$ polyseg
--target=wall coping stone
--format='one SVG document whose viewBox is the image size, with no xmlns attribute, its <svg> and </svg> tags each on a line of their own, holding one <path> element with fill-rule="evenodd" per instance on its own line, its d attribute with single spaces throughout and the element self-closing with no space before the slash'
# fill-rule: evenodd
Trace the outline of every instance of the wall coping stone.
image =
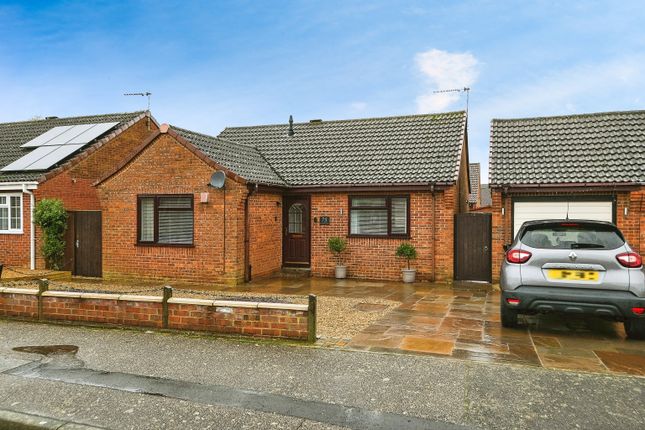
<svg viewBox="0 0 645 430">
<path fill-rule="evenodd" d="M 118 299 L 120 301 L 130 301 L 147 302 L 151 302 L 162 303 L 163 299 L 162 297 L 156 296 L 131 295 L 120 295 Z"/>
<path fill-rule="evenodd" d="M 1 293 L 12 294 L 17 294 L 34 295 L 38 295 L 39 291 L 38 289 L 32 289 L 12 288 L 2 288 L 0 291 Z"/>
<path fill-rule="evenodd" d="M 258 308 L 271 309 L 293 310 L 298 311 L 308 311 L 308 305 L 304 304 L 294 304 L 276 303 L 260 302 L 258 304 Z"/>
<path fill-rule="evenodd" d="M 200 299 L 186 298 L 170 298 L 168 301 L 169 304 L 191 304 L 198 305 L 213 306 L 213 300 Z"/>
<path fill-rule="evenodd" d="M 43 298 L 44 297 L 55 297 L 76 298 L 82 298 L 83 294 L 79 292 L 63 291 L 46 291 L 42 293 Z"/>
</svg>

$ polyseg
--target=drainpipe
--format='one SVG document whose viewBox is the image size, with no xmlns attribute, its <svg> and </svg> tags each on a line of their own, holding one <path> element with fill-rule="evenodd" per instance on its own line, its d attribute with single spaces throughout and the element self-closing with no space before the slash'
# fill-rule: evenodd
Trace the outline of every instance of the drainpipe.
<svg viewBox="0 0 645 430">
<path fill-rule="evenodd" d="M 251 183 L 248 188 L 249 192 L 245 198 L 244 207 L 244 278 L 245 282 L 251 282 L 250 257 L 250 240 L 249 217 L 249 199 L 253 194 L 257 192 L 258 188 L 258 184 L 251 185 Z"/>
<path fill-rule="evenodd" d="M 35 256 L 35 231 L 34 216 L 35 196 L 33 192 L 27 189 L 27 186 L 23 183 L 22 188 L 23 193 L 30 195 L 30 269 L 34 271 L 36 267 Z"/>
</svg>

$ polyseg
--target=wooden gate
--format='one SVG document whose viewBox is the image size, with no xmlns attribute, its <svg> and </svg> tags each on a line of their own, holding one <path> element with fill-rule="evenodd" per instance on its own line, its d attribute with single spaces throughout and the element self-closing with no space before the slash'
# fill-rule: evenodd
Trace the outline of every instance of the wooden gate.
<svg viewBox="0 0 645 430">
<path fill-rule="evenodd" d="M 492 282 L 491 240 L 492 238 L 492 218 L 491 214 L 483 213 L 465 213 L 455 215 L 455 232 L 454 236 L 455 244 L 454 266 L 455 280 L 485 281 Z"/>
<path fill-rule="evenodd" d="M 100 211 L 76 211 L 73 216 L 73 232 L 69 236 L 73 236 L 73 265 L 72 274 L 77 276 L 98 277 L 102 277 L 102 220 Z"/>
</svg>

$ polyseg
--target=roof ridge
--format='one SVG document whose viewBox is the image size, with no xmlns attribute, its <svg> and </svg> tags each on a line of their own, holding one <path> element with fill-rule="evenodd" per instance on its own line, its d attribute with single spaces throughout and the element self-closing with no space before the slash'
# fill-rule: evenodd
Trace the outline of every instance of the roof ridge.
<svg viewBox="0 0 645 430">
<path fill-rule="evenodd" d="M 86 115 L 77 116 L 59 117 L 47 119 L 47 118 L 38 119 L 34 119 L 15 121 L 6 122 L 0 123 L 0 125 L 24 124 L 31 123 L 38 123 L 48 121 L 64 120 L 68 119 L 98 117 L 102 116 L 119 115 L 139 115 L 148 112 L 147 110 L 139 110 L 141 111 L 122 112 L 106 113 L 102 114 Z"/>
<path fill-rule="evenodd" d="M 545 116 L 541 116 L 518 118 L 495 118 L 491 119 L 491 123 L 498 121 L 506 121 L 510 122 L 515 121 L 521 121 L 534 120 L 545 119 L 568 118 L 590 117 L 610 115 L 629 114 L 645 114 L 645 110 L 631 110 L 629 111 L 613 111 L 597 112 L 574 114 L 563 115 Z"/>
<path fill-rule="evenodd" d="M 246 144 L 229 139 L 216 136 L 209 135 L 204 133 L 198 132 L 191 130 L 171 125 L 169 125 L 171 129 L 178 130 L 189 133 L 225 142 L 225 143 L 229 143 L 256 150 L 258 149 L 255 146 Z"/>
<path fill-rule="evenodd" d="M 418 118 L 423 117 L 445 115 L 466 114 L 466 110 L 459 110 L 457 111 L 442 112 L 418 114 L 402 115 L 388 116 L 372 117 L 360 118 L 346 119 L 326 120 L 322 120 L 322 124 L 333 123 L 368 121 L 387 119 Z M 267 127 L 288 126 L 288 122 L 283 123 L 268 124 L 244 126 L 225 127 L 225 130 L 258 128 Z M 309 121 L 305 122 L 294 122 L 294 125 L 306 125 L 312 123 Z"/>
</svg>

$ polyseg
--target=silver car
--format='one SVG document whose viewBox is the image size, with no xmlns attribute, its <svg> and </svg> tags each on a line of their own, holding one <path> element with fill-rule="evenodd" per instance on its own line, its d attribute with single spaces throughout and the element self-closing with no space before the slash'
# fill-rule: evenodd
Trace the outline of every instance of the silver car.
<svg viewBox="0 0 645 430">
<path fill-rule="evenodd" d="M 503 327 L 515 327 L 518 323 L 518 315 L 553 312 L 592 315 L 623 322 L 628 338 L 645 339 L 645 272 L 641 256 L 631 248 L 618 228 L 611 223 L 585 220 L 544 220 L 523 223 L 512 245 L 505 246 L 506 256 L 501 269 L 501 318 Z"/>
</svg>

